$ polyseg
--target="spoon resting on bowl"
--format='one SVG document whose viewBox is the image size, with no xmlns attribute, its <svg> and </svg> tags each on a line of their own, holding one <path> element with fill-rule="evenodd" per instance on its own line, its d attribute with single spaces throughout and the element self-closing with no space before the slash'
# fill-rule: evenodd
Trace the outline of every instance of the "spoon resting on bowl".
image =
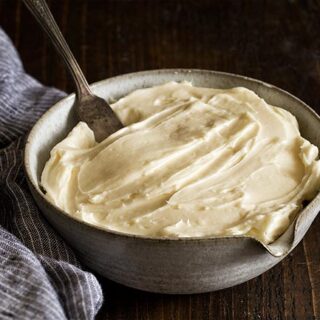
<svg viewBox="0 0 320 320">
<path fill-rule="evenodd" d="M 71 74 L 76 84 L 76 96 L 74 105 L 79 122 L 80 121 L 86 122 L 93 131 L 97 142 L 100 142 L 110 135 L 123 127 L 122 123 L 120 121 L 108 103 L 103 99 L 93 94 L 84 75 L 64 38 L 51 13 L 49 8 L 44 0 L 23 0 L 24 2 L 51 40 L 59 54 L 61 55 Z"/>
</svg>

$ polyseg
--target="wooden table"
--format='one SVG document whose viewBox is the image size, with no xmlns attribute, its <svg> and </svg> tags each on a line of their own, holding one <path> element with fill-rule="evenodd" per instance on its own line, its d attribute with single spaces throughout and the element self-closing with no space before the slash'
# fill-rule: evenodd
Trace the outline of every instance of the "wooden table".
<svg viewBox="0 0 320 320">
<path fill-rule="evenodd" d="M 49 3 L 60 26 L 90 82 L 124 73 L 147 69 L 180 67 L 219 70 L 242 74 L 269 82 L 285 89 L 297 96 L 319 111 L 320 83 L 320 1 L 276 0 L 264 1 L 260 0 L 244 1 L 231 0 L 203 1 L 172 1 L 141 0 L 132 1 L 56 0 Z M 241 285 L 217 292 L 196 295 L 174 296 L 159 295 L 141 292 L 101 279 L 106 300 L 97 319 L 200 319 L 320 319 L 320 219 L 317 219 L 301 244 L 281 263 L 261 276 Z M 74 88 L 64 67 L 35 22 L 19 0 L 0 0 L 0 23 L 10 36 L 20 52 L 26 70 L 45 84 L 58 87 L 69 92 Z"/>
</svg>

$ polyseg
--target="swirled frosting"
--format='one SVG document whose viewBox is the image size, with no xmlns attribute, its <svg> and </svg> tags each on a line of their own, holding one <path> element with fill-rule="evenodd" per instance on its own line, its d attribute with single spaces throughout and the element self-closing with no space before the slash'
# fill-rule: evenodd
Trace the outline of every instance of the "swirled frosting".
<svg viewBox="0 0 320 320">
<path fill-rule="evenodd" d="M 241 87 L 225 90 L 195 87 L 188 83 L 169 82 L 165 84 L 132 92 L 112 105 L 125 127 L 100 143 L 96 142 L 93 133 L 85 123 L 79 122 L 65 139 L 53 148 L 42 174 L 41 183 L 46 191 L 46 197 L 57 206 L 71 215 L 97 226 L 126 233 L 154 237 L 198 237 L 248 235 L 268 244 L 284 232 L 301 208 L 303 200 L 312 199 L 320 188 L 320 163 L 317 159 L 318 149 L 300 135 L 297 122 L 294 116 L 283 109 L 269 105 L 252 91 Z"/>
</svg>

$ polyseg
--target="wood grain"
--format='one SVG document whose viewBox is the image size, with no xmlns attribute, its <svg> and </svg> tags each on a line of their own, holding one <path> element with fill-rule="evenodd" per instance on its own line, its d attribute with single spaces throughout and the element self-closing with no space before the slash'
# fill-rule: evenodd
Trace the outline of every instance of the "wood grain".
<svg viewBox="0 0 320 320">
<path fill-rule="evenodd" d="M 285 89 L 302 99 L 319 112 L 320 82 L 320 2 L 315 0 L 265 1 L 261 0 L 243 1 L 228 0 L 220 1 L 205 0 L 201 1 L 113 0 L 73 0 L 55 1 L 51 0 L 49 4 L 75 55 L 79 61 L 90 82 L 119 74 L 147 69 L 179 67 L 212 69 L 242 74 L 269 82 Z M 195 319 L 320 319 L 320 219 L 317 219 L 300 245 L 283 262 L 261 276 L 236 287 L 207 294 L 184 296 L 171 296 L 151 294 L 123 287 L 101 278 L 105 296 L 105 303 L 97 319 L 176 319 L 180 320 Z M 73 87 L 70 77 L 32 17 L 19 0 L 0 0 L 0 23 L 10 36 L 20 53 L 27 71 L 44 83 L 71 92 Z"/>
</svg>

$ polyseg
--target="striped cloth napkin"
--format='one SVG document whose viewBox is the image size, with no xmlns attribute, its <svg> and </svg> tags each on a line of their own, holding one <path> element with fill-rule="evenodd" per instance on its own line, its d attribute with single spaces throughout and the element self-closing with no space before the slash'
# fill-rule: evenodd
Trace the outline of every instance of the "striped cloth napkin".
<svg viewBox="0 0 320 320">
<path fill-rule="evenodd" d="M 25 135 L 42 113 L 55 102 L 62 98 L 65 94 L 53 88 L 45 87 L 24 72 L 22 64 L 16 51 L 6 34 L 0 28 L 0 319 L 93 319 L 102 304 L 102 293 L 100 285 L 94 275 L 83 270 L 73 252 L 43 218 L 33 200 L 28 189 L 22 166 Z"/>
</svg>

